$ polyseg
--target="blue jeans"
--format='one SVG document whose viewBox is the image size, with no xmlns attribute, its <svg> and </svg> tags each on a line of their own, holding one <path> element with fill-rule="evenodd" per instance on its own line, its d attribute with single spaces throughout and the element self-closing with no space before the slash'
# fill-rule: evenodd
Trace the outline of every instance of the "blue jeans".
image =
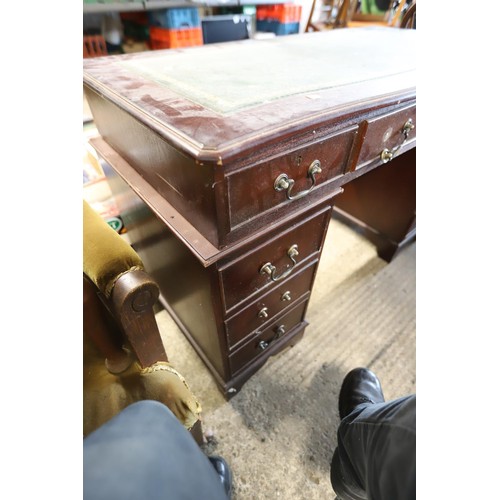
<svg viewBox="0 0 500 500">
<path fill-rule="evenodd" d="M 139 401 L 127 407 L 120 413 L 83 439 L 83 500 L 157 500 L 161 499 L 178 500 L 204 499 L 209 500 L 228 500 L 223 487 L 213 466 L 189 433 L 173 414 L 168 407 L 156 401 Z"/>
<path fill-rule="evenodd" d="M 342 497 L 341 484 L 335 484 L 335 477 L 341 477 L 349 483 L 354 493 L 353 498 L 365 498 L 372 500 L 412 500 L 416 498 L 416 396 L 412 395 L 391 401 L 375 404 L 366 403 L 360 405 L 342 420 L 338 430 L 338 446 L 332 461 L 331 474 L 332 485 L 338 494 Z"/>
</svg>

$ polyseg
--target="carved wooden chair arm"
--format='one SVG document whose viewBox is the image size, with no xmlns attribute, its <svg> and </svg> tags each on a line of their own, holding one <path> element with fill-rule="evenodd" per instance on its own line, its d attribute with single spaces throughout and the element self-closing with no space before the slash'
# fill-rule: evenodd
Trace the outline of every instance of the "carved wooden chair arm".
<svg viewBox="0 0 500 500">
<path fill-rule="evenodd" d="M 201 419 L 201 406 L 182 376 L 168 361 L 155 315 L 154 307 L 159 297 L 159 286 L 145 270 L 141 259 L 132 247 L 115 231 L 84 200 L 83 282 L 84 332 L 84 432 L 89 432 L 101 425 L 127 405 L 139 400 L 152 399 L 160 401 L 167 405 L 191 433 L 198 443 L 202 444 Z"/>
<path fill-rule="evenodd" d="M 129 344 L 141 366 L 146 367 L 158 361 L 168 361 L 156 320 L 153 308 L 159 296 L 159 287 L 145 270 L 141 259 L 132 247 L 104 221 L 102 217 L 84 200 L 83 205 L 83 258 L 84 290 L 89 290 L 91 282 L 94 287 L 94 293 L 99 297 L 103 311 L 98 311 L 99 304 L 93 303 L 93 309 L 87 309 L 87 317 L 92 313 L 100 319 L 106 317 L 110 326 L 107 339 L 103 338 L 106 334 L 106 327 L 96 329 L 97 321 L 92 321 L 93 330 L 89 333 L 95 343 L 109 362 L 107 368 L 116 373 L 127 367 L 127 360 L 122 347 L 123 343 Z M 117 337 L 124 337 L 125 342 L 120 343 Z"/>
<path fill-rule="evenodd" d="M 115 282 L 109 300 L 109 305 L 115 318 L 118 322 L 142 367 L 147 367 L 158 361 L 169 361 L 163 345 L 155 316 L 154 307 L 159 296 L 159 288 L 156 282 L 143 270 L 133 270 L 121 275 Z"/>
</svg>

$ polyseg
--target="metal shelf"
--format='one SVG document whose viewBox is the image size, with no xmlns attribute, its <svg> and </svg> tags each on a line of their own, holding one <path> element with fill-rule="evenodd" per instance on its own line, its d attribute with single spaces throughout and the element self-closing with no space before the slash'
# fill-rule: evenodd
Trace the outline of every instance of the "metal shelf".
<svg viewBox="0 0 500 500">
<path fill-rule="evenodd" d="M 182 7 L 193 7 L 197 6 L 197 3 L 189 0 L 159 0 L 155 1 L 129 2 L 100 3 L 83 3 L 83 14 L 89 14 L 111 12 L 125 12 L 151 10 L 167 8 Z"/>
<path fill-rule="evenodd" d="M 199 0 L 195 1 L 191 0 L 144 0 L 140 2 L 87 3 L 83 3 L 83 14 L 89 14 L 111 12 L 124 12 L 150 10 L 180 7 L 215 7 L 234 6 L 257 5 L 267 4 L 284 3 L 291 0 Z"/>
</svg>

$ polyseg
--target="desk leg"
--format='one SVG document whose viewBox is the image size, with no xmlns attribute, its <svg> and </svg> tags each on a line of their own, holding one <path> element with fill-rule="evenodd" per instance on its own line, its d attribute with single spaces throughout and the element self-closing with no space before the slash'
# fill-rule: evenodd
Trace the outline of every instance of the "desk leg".
<svg viewBox="0 0 500 500">
<path fill-rule="evenodd" d="M 416 147 L 391 161 L 357 178 L 344 186 L 344 192 L 335 198 L 333 217 L 350 226 L 375 244 L 379 256 L 389 263 L 401 248 L 416 237 Z"/>
</svg>

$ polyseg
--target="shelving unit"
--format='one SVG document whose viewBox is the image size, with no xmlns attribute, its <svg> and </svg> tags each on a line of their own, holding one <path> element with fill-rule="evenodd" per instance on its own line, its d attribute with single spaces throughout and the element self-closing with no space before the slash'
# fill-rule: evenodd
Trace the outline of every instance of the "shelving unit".
<svg viewBox="0 0 500 500">
<path fill-rule="evenodd" d="M 207 0 L 201 1 L 179 0 L 156 0 L 154 1 L 131 2 L 95 3 L 83 3 L 83 14 L 90 14 L 112 12 L 124 12 L 148 10 L 182 7 L 216 7 L 235 6 L 258 5 L 266 4 L 285 3 L 291 0 Z"/>
<path fill-rule="evenodd" d="M 99 37 L 106 46 L 107 53 L 110 55 L 184 46 L 198 45 L 195 33 L 192 44 L 182 32 L 182 45 L 177 46 L 170 38 L 155 36 L 156 40 L 152 40 L 149 28 L 151 11 L 157 11 L 173 9 L 190 9 L 199 11 L 200 18 L 209 18 L 218 16 L 231 15 L 235 16 L 248 15 L 248 32 L 251 38 L 265 38 L 299 32 L 300 26 L 294 27 L 288 31 L 279 31 L 273 26 L 257 26 L 256 15 L 256 10 L 265 5 L 278 4 L 284 4 L 301 0 L 140 0 L 136 1 L 116 0 L 112 1 L 98 0 L 85 0 L 83 5 L 84 57 L 89 57 L 87 47 L 92 42 L 86 41 L 92 37 Z M 216 35 L 215 40 L 226 41 L 227 36 L 222 34 L 220 38 Z M 222 26 L 217 28 L 223 32 Z"/>
<path fill-rule="evenodd" d="M 113 2 L 83 3 L 83 13 L 86 14 L 113 12 L 124 12 L 150 10 L 180 7 L 196 7 L 200 4 L 187 0 L 159 0 L 157 1 L 125 2 Z"/>
</svg>

